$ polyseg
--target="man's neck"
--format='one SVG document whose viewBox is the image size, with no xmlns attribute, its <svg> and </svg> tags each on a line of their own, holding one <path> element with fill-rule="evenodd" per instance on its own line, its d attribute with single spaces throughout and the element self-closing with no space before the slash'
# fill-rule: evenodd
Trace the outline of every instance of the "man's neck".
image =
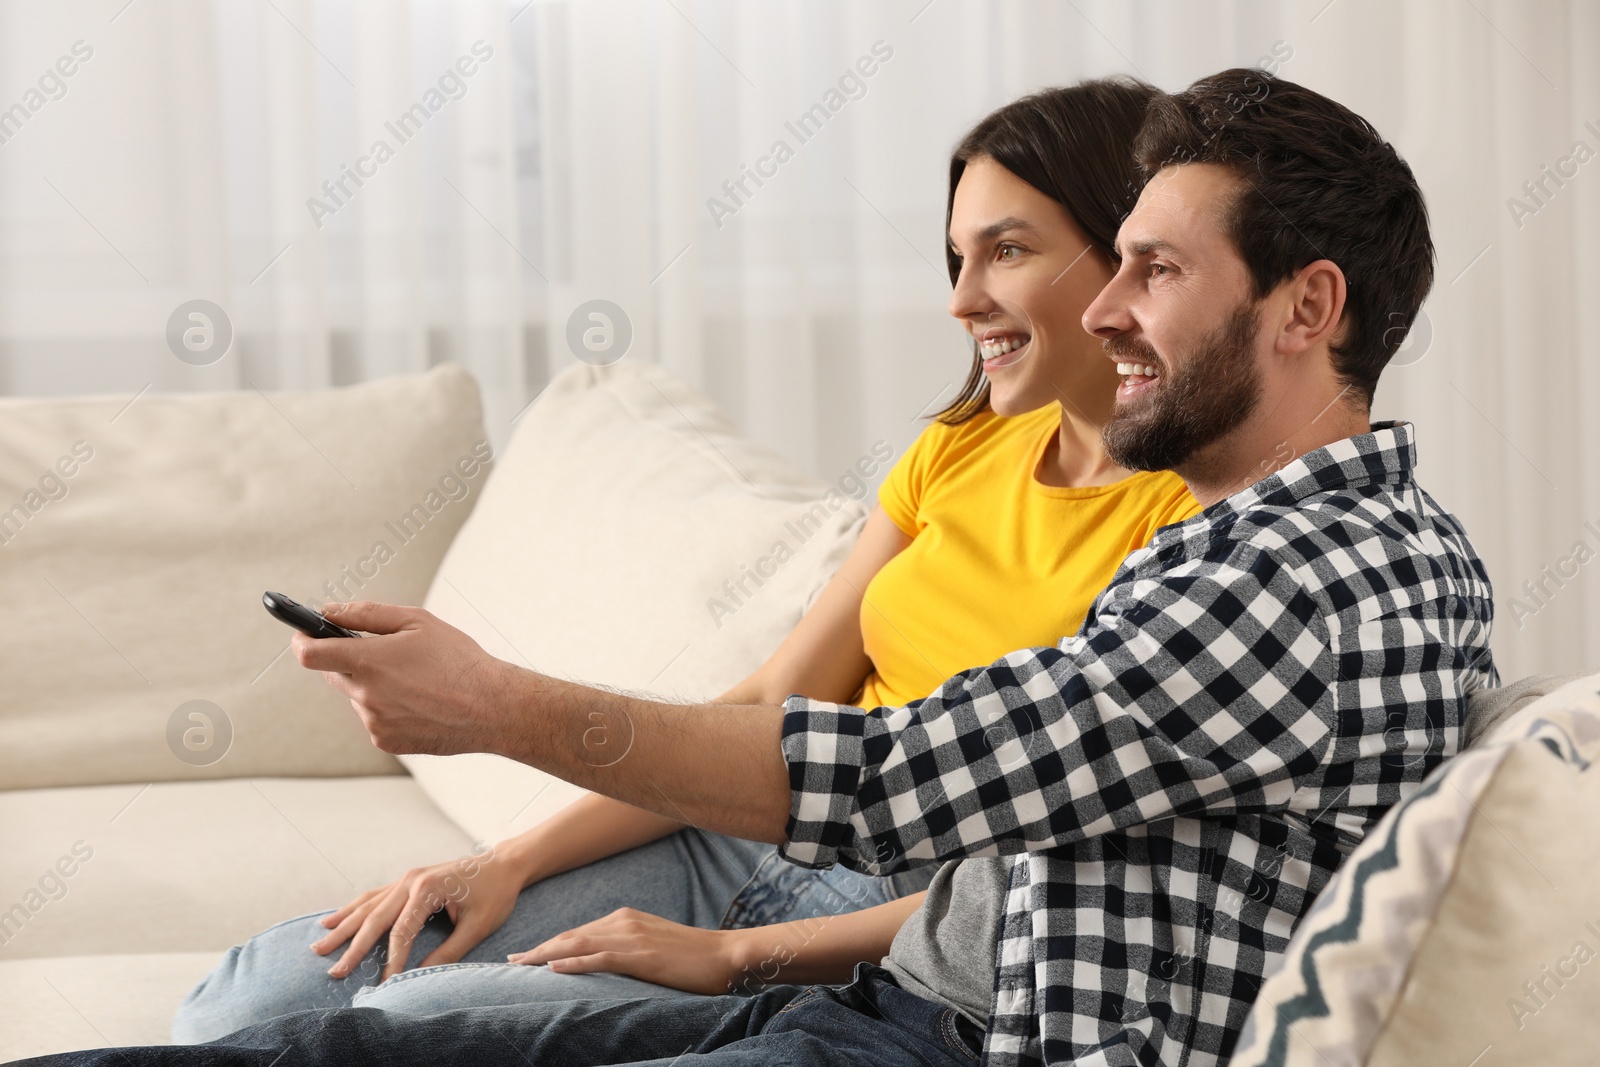
<svg viewBox="0 0 1600 1067">
<path fill-rule="evenodd" d="M 1205 508 L 1250 486 L 1313 451 L 1349 437 L 1370 432 L 1369 410 L 1363 401 L 1352 402 L 1346 389 L 1330 397 L 1308 397 L 1298 400 L 1284 399 L 1252 418 L 1233 433 L 1203 449 L 1176 470 L 1199 503 Z"/>
</svg>

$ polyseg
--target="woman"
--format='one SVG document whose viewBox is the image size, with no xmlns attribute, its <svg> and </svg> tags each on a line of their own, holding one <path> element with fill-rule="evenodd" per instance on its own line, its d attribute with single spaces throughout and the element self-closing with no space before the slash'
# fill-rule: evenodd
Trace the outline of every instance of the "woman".
<svg viewBox="0 0 1600 1067">
<path fill-rule="evenodd" d="M 1168 473 L 1131 473 L 1110 462 L 1099 439 L 1118 384 L 1117 368 L 1079 323 L 1084 310 L 1115 271 L 1114 236 L 1136 196 L 1130 147 L 1153 88 L 1131 80 L 1108 80 L 1035 94 L 999 109 L 974 128 L 952 155 L 947 210 L 947 260 L 954 288 L 949 309 L 976 343 L 974 363 L 963 389 L 891 470 L 857 545 L 810 610 L 766 664 L 721 698 L 724 702 L 779 704 L 790 692 L 869 708 L 909 704 L 961 670 L 1023 647 L 1050 644 L 1075 631 L 1125 555 L 1144 544 L 1156 528 L 1200 510 L 1179 479 Z M 286 1011 L 351 1004 L 414 1012 L 534 1000 L 755 991 L 765 983 L 847 981 L 856 961 L 881 959 L 902 922 L 920 905 L 929 871 L 877 879 L 841 869 L 812 871 L 789 865 L 771 847 L 703 832 L 603 797 L 588 796 L 482 858 L 417 870 L 330 913 L 290 920 L 235 948 L 184 1004 L 173 1027 L 176 1041 L 203 1041 Z"/>
</svg>

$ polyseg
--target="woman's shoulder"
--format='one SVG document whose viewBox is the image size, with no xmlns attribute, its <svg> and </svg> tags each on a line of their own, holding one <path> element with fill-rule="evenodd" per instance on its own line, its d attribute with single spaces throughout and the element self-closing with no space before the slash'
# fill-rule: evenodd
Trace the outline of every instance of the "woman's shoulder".
<svg viewBox="0 0 1600 1067">
<path fill-rule="evenodd" d="M 931 460 L 940 457 L 950 461 L 1009 441 L 1026 442 L 1030 448 L 1038 432 L 1042 433 L 1045 427 L 1059 423 L 1059 408 L 1052 404 L 1024 414 L 1013 416 L 1002 416 L 987 408 L 961 423 L 931 422 L 923 429 L 911 447 Z"/>
<path fill-rule="evenodd" d="M 935 420 L 926 425 L 891 470 L 878 491 L 879 502 L 901 529 L 914 536 L 919 527 L 917 516 L 933 494 L 968 493 L 976 486 L 991 484 L 992 467 L 1020 464 L 1018 453 L 1030 449 L 1045 425 L 1060 418 L 1053 406 L 1017 417 L 1000 416 L 987 409 L 959 423 L 947 423 Z"/>
<path fill-rule="evenodd" d="M 1204 509 L 1190 492 L 1182 478 L 1170 471 L 1142 471 L 1134 474 L 1122 483 L 1129 496 L 1137 497 L 1140 506 L 1156 520 L 1156 526 L 1183 521 L 1200 513 Z"/>
</svg>

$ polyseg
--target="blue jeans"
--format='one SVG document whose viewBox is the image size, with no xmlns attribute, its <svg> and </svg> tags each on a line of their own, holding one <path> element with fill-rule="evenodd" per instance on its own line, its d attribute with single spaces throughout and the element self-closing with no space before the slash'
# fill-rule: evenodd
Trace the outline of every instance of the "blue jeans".
<svg viewBox="0 0 1600 1067">
<path fill-rule="evenodd" d="M 507 964 L 506 957 L 627 905 L 683 924 L 709 928 L 743 928 L 860 910 L 925 889 L 933 867 L 884 878 L 862 875 L 843 868 L 815 871 L 789 864 L 770 846 L 690 828 L 524 888 L 509 919 L 458 963 L 404 971 L 379 984 L 387 947 L 383 938 L 345 979 L 332 979 L 325 973 L 339 955 L 317 956 L 308 946 L 327 932 L 318 921 L 327 911 L 299 917 L 272 927 L 228 951 L 217 967 L 191 992 L 175 1016 L 171 1034 L 178 1043 L 202 1043 L 275 1017 L 312 1009 L 366 1007 L 420 1015 L 452 1009 L 592 999 L 691 998 L 697 995 L 614 974 L 562 975 L 546 967 Z M 420 930 L 406 963 L 411 969 L 444 941 L 454 927 L 440 910 Z"/>
<path fill-rule="evenodd" d="M 505 1067 L 649 1064 L 668 1067 L 690 1053 L 700 1063 L 731 1067 L 854 1065 L 877 1067 L 970 1067 L 979 1061 L 982 1031 L 955 1011 L 904 991 L 879 966 L 862 962 L 850 984 L 841 986 L 776 986 L 757 995 L 550 1002 L 527 1005 L 458 1009 L 424 1017 L 362 1008 L 300 1012 L 251 1027 L 209 1044 L 68 1053 L 25 1062 L 38 1067 L 103 1064 L 107 1067 L 218 1065 L 245 1067 L 431 1067 L 443 1063 L 465 1063 L 480 1067 Z"/>
</svg>

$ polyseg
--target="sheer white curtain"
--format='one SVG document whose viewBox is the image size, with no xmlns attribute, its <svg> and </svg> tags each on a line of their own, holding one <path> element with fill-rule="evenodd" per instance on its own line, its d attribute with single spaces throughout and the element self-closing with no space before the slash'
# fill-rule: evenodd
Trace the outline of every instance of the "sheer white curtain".
<svg viewBox="0 0 1600 1067">
<path fill-rule="evenodd" d="M 1424 485 L 1465 520 L 1499 591 L 1496 649 L 1506 675 L 1600 667 L 1600 459 L 1588 406 L 1600 404 L 1600 162 L 1600 9 L 1583 0 L 1251 3 L 1027 2 L 742 0 L 133 0 L 34 5 L 0 0 L 0 108 L 9 107 L 80 39 L 94 54 L 0 144 L 0 391 L 29 394 L 338 384 L 458 360 L 481 379 L 496 441 L 553 372 L 574 361 L 567 321 L 588 300 L 612 301 L 633 329 L 627 359 L 663 362 L 716 398 L 756 438 L 831 482 L 882 439 L 900 451 L 965 374 L 969 356 L 948 316 L 941 236 L 948 150 L 985 112 L 1031 89 L 1122 71 L 1173 89 L 1215 69 L 1264 61 L 1364 113 L 1410 160 L 1428 196 L 1439 254 L 1437 281 L 1412 344 L 1385 376 L 1374 415 L 1418 424 Z M 172 309 L 198 296 L 225 307 L 238 337 L 227 358 L 197 369 L 174 359 L 163 336 Z M 404 143 L 387 130 L 481 42 L 492 51 Z M 335 206 L 321 190 L 380 141 L 396 151 Z M 338 209 L 313 219 L 310 198 Z"/>
<path fill-rule="evenodd" d="M 6 353 L 0 383 L 10 393 L 317 387 L 421 369 L 444 358 L 464 362 L 477 374 L 496 413 L 523 393 L 524 289 L 539 294 L 519 214 L 516 75 L 504 2 L 382 2 L 111 0 L 105 3 L 0 5 L 1 107 L 24 107 L 0 131 L 0 340 Z M 199 297 L 221 306 L 236 332 L 232 352 L 207 367 L 175 360 L 165 341 L 167 317 L 179 304 Z M 35 111 L 27 96 L 74 50 L 83 57 L 71 76 L 52 81 Z"/>
</svg>

